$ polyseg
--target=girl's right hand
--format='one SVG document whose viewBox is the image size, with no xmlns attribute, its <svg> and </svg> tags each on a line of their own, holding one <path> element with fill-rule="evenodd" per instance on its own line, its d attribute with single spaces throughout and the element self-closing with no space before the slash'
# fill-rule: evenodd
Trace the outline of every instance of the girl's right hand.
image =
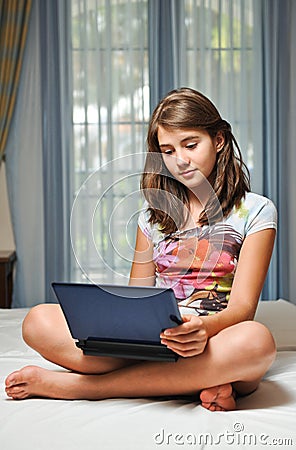
<svg viewBox="0 0 296 450">
<path fill-rule="evenodd" d="M 160 335 L 161 343 L 165 345 L 173 351 L 183 357 L 190 357 L 200 355 L 204 350 L 208 341 L 208 332 L 203 320 L 199 316 L 191 315 L 186 315 L 182 317 L 183 323 L 176 327 L 167 329 Z"/>
</svg>

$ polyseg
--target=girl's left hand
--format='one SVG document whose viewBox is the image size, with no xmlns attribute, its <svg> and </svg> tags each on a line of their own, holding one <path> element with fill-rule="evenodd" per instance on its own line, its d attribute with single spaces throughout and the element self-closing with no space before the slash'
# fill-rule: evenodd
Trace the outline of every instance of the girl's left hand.
<svg viewBox="0 0 296 450">
<path fill-rule="evenodd" d="M 161 342 L 176 353 L 183 357 L 192 357 L 201 354 L 205 349 L 208 339 L 208 333 L 203 321 L 199 316 L 191 315 L 186 315 L 182 317 L 183 323 L 176 327 L 167 329 L 162 333 L 160 334 Z"/>
</svg>

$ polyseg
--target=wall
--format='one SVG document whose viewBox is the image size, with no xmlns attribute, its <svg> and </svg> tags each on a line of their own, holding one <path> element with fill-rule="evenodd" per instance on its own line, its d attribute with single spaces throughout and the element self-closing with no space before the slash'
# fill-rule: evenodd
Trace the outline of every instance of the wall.
<svg viewBox="0 0 296 450">
<path fill-rule="evenodd" d="M 15 250 L 15 242 L 11 222 L 11 218 L 10 211 L 8 203 L 7 186 L 6 181 L 6 172 L 5 163 L 2 163 L 0 167 L 0 250 Z"/>
</svg>

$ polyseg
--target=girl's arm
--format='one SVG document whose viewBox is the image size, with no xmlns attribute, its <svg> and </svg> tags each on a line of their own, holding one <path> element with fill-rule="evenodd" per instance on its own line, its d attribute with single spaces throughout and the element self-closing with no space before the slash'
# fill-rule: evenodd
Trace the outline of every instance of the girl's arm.
<svg viewBox="0 0 296 450">
<path fill-rule="evenodd" d="M 167 330 L 161 336 L 164 344 L 171 348 L 182 356 L 193 356 L 203 351 L 209 338 L 225 328 L 240 322 L 253 319 L 255 314 L 258 302 L 267 272 L 271 257 L 276 233 L 274 229 L 266 229 L 248 236 L 242 245 L 228 305 L 226 309 L 213 315 L 202 317 L 190 315 L 184 317 L 185 323 L 173 329 Z"/>
<path fill-rule="evenodd" d="M 147 238 L 138 226 L 137 232 L 136 243 L 135 247 L 134 258 L 131 269 L 130 276 L 129 285 L 144 286 L 154 286 L 155 282 L 155 265 L 153 261 L 153 245 L 151 241 Z"/>
<path fill-rule="evenodd" d="M 268 269 L 271 257 L 276 233 L 274 229 L 266 229 L 250 235 L 246 238 L 242 246 L 233 283 L 227 308 L 222 312 L 210 317 L 204 317 L 203 319 L 208 331 L 209 337 L 214 335 L 223 329 L 236 323 L 248 320 L 253 320 L 259 299 L 264 283 Z"/>
</svg>

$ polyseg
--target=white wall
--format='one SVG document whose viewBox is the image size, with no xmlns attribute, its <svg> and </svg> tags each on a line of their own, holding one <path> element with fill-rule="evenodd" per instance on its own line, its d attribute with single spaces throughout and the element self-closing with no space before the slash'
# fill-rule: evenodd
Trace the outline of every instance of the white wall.
<svg viewBox="0 0 296 450">
<path fill-rule="evenodd" d="M 21 76 L 16 103 L 7 143 L 6 165 L 7 171 L 7 183 L 11 208 L 12 221 L 14 229 L 17 257 L 13 299 L 12 307 L 29 307 L 45 301 L 44 286 L 44 262 L 43 183 L 41 126 L 40 78 L 39 61 L 40 57 L 38 12 L 39 2 L 33 2 Z"/>
<path fill-rule="evenodd" d="M 9 208 L 7 191 L 5 163 L 3 161 L 0 167 L 0 250 L 15 250 L 15 242 L 13 233 L 12 229 L 11 220 L 10 210 Z"/>
</svg>

